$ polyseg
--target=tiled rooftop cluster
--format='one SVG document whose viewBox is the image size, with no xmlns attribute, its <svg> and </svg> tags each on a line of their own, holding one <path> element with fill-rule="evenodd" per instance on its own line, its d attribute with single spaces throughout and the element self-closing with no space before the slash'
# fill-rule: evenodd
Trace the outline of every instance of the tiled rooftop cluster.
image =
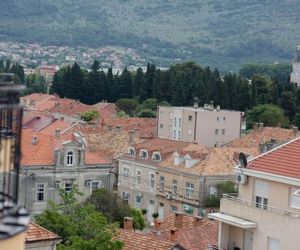
<svg viewBox="0 0 300 250">
<path fill-rule="evenodd" d="M 43 241 L 47 241 L 60 240 L 61 238 L 61 237 L 54 233 L 36 224 L 31 222 L 29 225 L 28 229 L 25 232 L 25 243 L 33 243 Z"/>
</svg>

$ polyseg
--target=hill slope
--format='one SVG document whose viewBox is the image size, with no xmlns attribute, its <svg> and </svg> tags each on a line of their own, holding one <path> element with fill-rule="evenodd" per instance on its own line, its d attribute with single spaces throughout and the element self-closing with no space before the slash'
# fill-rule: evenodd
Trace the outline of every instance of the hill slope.
<svg viewBox="0 0 300 250">
<path fill-rule="evenodd" d="M 59 44 L 90 46 L 115 45 L 134 48 L 140 53 L 155 62 L 168 63 L 177 58 L 184 60 L 191 59 L 201 63 L 228 69 L 247 62 L 267 62 L 291 60 L 295 46 L 300 43 L 300 5 L 298 0 L 190 0 L 155 0 L 151 1 L 143 0 L 42 0 L 15 0 L 11 1 L 0 1 L 0 41 L 39 42 L 45 44 Z"/>
</svg>

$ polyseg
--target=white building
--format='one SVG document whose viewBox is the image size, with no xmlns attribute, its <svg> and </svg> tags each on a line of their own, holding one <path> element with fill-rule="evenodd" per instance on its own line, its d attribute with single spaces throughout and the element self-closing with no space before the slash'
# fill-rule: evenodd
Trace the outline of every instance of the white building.
<svg viewBox="0 0 300 250">
<path fill-rule="evenodd" d="M 292 68 L 293 66 L 292 72 L 290 78 L 290 82 L 294 83 L 298 86 L 296 87 L 300 87 L 300 44 L 298 47 L 297 45 L 296 55 L 293 61 L 293 63 Z"/>
</svg>

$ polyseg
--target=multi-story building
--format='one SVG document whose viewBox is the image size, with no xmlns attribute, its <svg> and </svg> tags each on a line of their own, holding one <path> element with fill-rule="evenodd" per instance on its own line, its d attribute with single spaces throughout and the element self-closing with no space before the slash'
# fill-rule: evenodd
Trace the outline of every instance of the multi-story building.
<svg viewBox="0 0 300 250">
<path fill-rule="evenodd" d="M 63 188 L 67 192 L 71 190 L 73 185 L 77 185 L 79 190 L 83 195 L 78 197 L 79 201 L 83 201 L 91 194 L 92 190 L 103 187 L 110 189 L 113 184 L 113 177 L 110 173 L 111 167 L 111 161 L 95 153 L 90 152 L 85 139 L 80 133 L 66 134 L 60 134 L 59 131 L 52 135 L 34 131 L 27 129 L 23 129 L 22 142 L 23 157 L 21 162 L 19 186 L 20 186 L 19 195 L 21 204 L 25 205 L 28 210 L 33 214 L 37 214 L 43 211 L 48 205 L 49 200 L 59 203 L 59 189 Z"/>
<path fill-rule="evenodd" d="M 233 166 L 236 164 L 234 158 L 239 153 L 238 149 L 232 147 L 212 148 L 197 145 L 193 143 L 157 138 L 145 142 L 137 144 L 129 148 L 128 153 L 119 158 L 119 182 L 118 186 L 119 194 L 134 207 L 147 209 L 147 220 L 152 221 L 152 212 L 158 212 L 160 218 L 163 218 L 172 212 L 178 211 L 193 215 L 201 215 L 203 211 L 203 203 L 204 197 L 217 194 L 217 184 L 230 180 L 234 180 Z M 252 155 L 250 151 L 248 155 Z"/>
<path fill-rule="evenodd" d="M 209 217 L 219 221 L 219 237 L 218 241 L 219 249 L 236 250 L 240 249 L 249 250 L 255 249 L 266 250 L 294 250 L 299 249 L 300 243 L 300 238 L 298 237 L 300 230 L 300 137 L 293 140 L 255 158 L 247 164 L 241 164 L 235 168 L 236 174 L 236 179 L 239 183 L 239 197 L 227 195 L 221 200 L 220 213 L 211 213 Z"/>
<path fill-rule="evenodd" d="M 299 86 L 300 88 L 300 45 L 298 46 L 297 46 L 295 58 L 293 60 L 292 68 L 293 66 L 292 72 L 290 78 L 290 82 L 296 84 L 298 88 Z"/>
<path fill-rule="evenodd" d="M 159 138 L 171 139 L 174 140 L 192 142 L 196 142 L 201 145 L 210 146 L 220 146 L 240 137 L 242 129 L 245 129 L 244 113 L 239 111 L 223 110 L 218 105 L 215 109 L 213 105 L 204 105 L 204 107 L 198 107 L 198 103 L 195 103 L 194 107 L 171 107 L 159 106 L 158 111 L 157 134 Z"/>
</svg>

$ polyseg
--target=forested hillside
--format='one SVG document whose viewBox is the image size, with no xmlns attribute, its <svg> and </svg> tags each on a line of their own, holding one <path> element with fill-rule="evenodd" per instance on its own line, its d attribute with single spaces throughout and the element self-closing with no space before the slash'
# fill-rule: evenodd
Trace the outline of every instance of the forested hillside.
<svg viewBox="0 0 300 250">
<path fill-rule="evenodd" d="M 43 44 L 59 44 L 89 46 L 115 45 L 134 48 L 150 61 L 160 65 L 165 65 L 178 60 L 194 60 L 203 65 L 208 65 L 224 70 L 237 69 L 239 65 L 249 62 L 257 62 L 291 61 L 295 46 L 300 43 L 300 6 L 299 1 L 293 0 L 242 0 L 238 1 L 230 0 L 191 0 L 187 1 L 177 0 L 154 1 L 138 0 L 79 0 L 75 1 L 69 0 L 14 0 L 12 1 L 0 1 L 0 41 L 39 42 Z"/>
</svg>

